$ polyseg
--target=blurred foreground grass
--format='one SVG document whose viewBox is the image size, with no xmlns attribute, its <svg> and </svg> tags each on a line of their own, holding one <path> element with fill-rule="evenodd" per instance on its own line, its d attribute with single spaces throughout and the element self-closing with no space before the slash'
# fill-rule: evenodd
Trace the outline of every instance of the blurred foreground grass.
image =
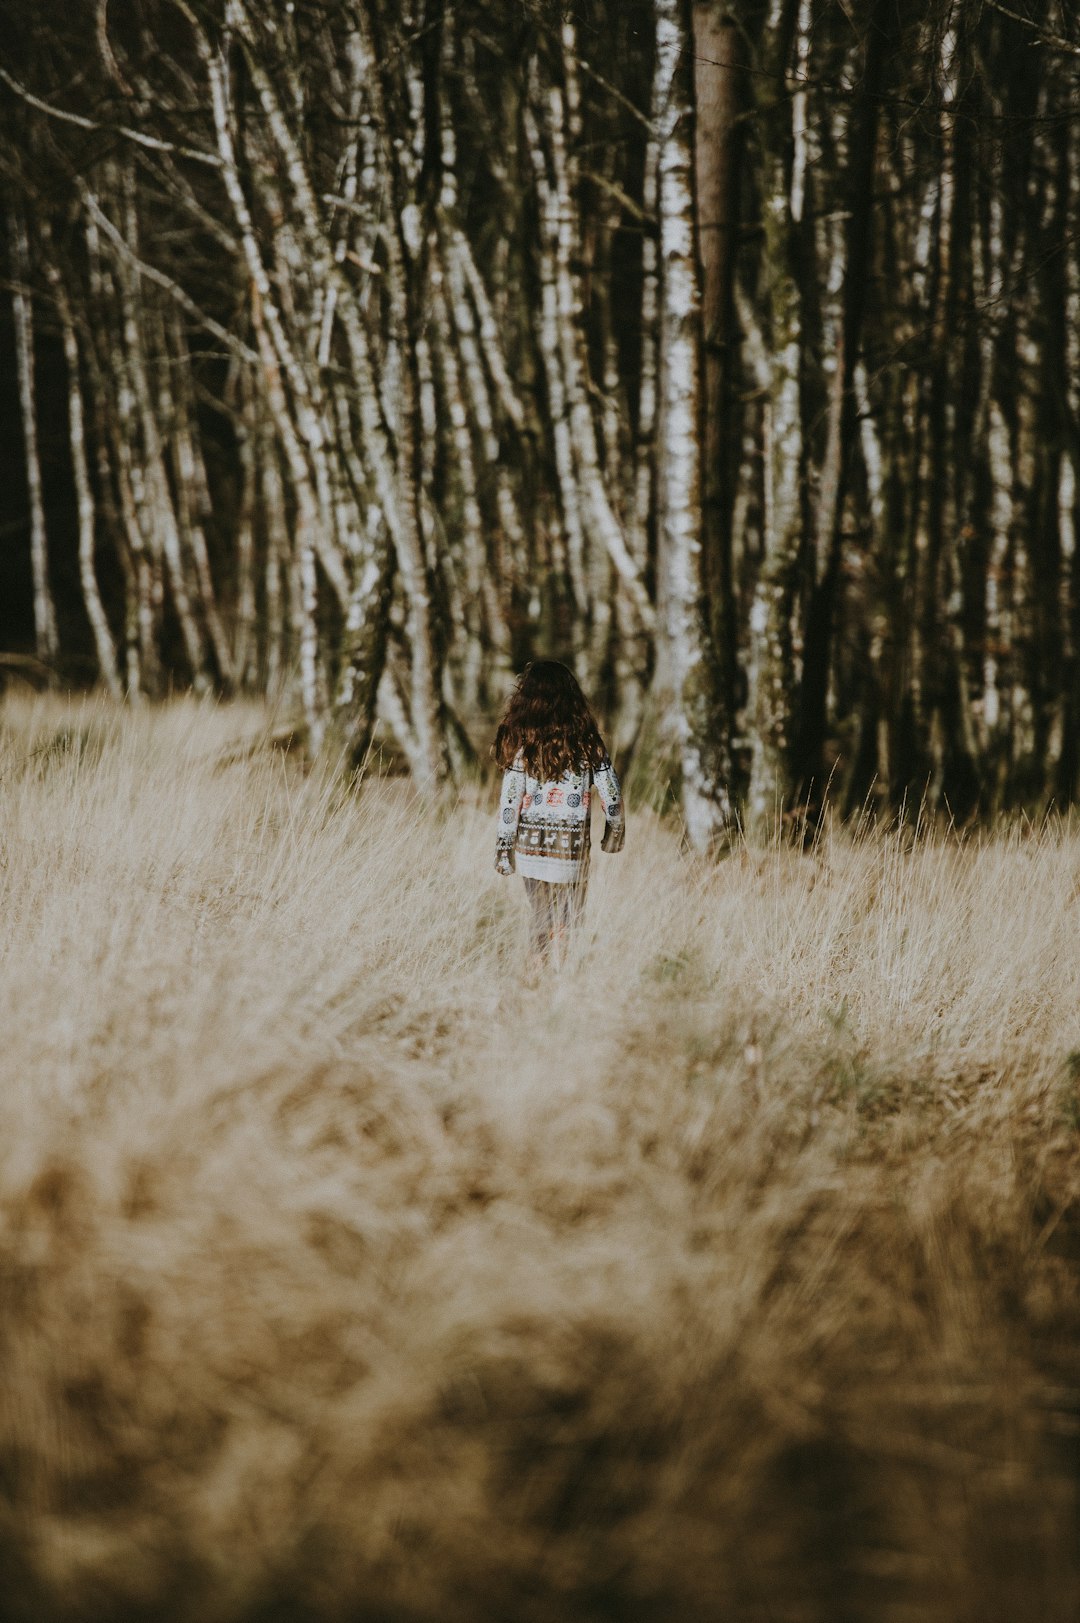
<svg viewBox="0 0 1080 1623">
<path fill-rule="evenodd" d="M 1080 1611 L 1080 953 L 1080 839 L 1062 827 L 966 841 L 829 838 L 813 855 L 741 853 L 710 869 L 681 856 L 673 829 L 633 810 L 626 853 L 594 859 L 586 926 L 562 975 L 538 991 L 523 986 L 524 897 L 491 871 L 491 810 L 475 790 L 435 812 L 398 781 L 372 782 L 355 798 L 331 792 L 263 743 L 260 711 L 180 705 L 150 714 L 37 699 L 0 711 L 0 1616 L 5 1620 L 370 1620 L 423 1623 L 722 1620 L 726 1623 L 1073 1623 Z"/>
</svg>

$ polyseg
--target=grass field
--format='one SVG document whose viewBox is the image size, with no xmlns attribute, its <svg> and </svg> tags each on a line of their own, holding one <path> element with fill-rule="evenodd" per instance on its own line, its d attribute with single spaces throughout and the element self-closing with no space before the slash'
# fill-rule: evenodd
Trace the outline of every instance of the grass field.
<svg viewBox="0 0 1080 1623">
<path fill-rule="evenodd" d="M 681 856 L 675 827 L 631 808 L 626 852 L 594 859 L 585 927 L 559 977 L 535 990 L 522 983 L 526 915 L 520 882 L 494 876 L 491 796 L 470 787 L 451 808 L 430 808 L 397 779 L 335 792 L 266 744 L 259 710 L 179 705 L 154 713 L 9 698 L 0 714 L 0 1618 L 15 1620 L 369 1620 L 380 1623 L 694 1623 L 1075 1623 L 1080 1608 L 1080 837 L 1061 826 L 969 838 L 831 835 L 813 854 L 740 852 L 710 868 Z"/>
</svg>

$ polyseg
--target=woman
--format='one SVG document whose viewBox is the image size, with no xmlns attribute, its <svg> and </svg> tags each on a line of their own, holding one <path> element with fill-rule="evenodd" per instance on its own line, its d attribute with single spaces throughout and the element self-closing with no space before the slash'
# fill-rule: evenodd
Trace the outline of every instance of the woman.
<svg viewBox="0 0 1080 1623">
<path fill-rule="evenodd" d="M 591 789 L 595 785 L 607 819 L 601 849 L 613 853 L 623 849 L 625 823 L 619 782 L 587 701 L 573 673 L 562 663 L 544 660 L 528 664 L 510 698 L 495 737 L 493 753 L 504 774 L 500 797 L 495 869 L 504 876 L 516 871 L 523 879 L 532 914 L 532 952 L 539 962 L 548 958 L 553 942 L 564 942 L 570 925 L 578 919 L 584 904 L 589 862 Z"/>
</svg>

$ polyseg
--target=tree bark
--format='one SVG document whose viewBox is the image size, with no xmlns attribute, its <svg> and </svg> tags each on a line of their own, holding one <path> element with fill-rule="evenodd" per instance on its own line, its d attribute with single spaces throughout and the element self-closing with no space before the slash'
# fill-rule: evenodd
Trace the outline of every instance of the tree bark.
<svg viewBox="0 0 1080 1623">
<path fill-rule="evenodd" d="M 45 664 L 53 664 L 59 650 L 56 614 L 49 581 L 47 532 L 37 429 L 33 319 L 30 285 L 30 256 L 25 222 L 16 207 L 9 210 L 9 232 L 11 247 L 13 320 L 20 405 L 23 430 L 27 490 L 30 512 L 30 544 L 36 653 Z"/>
<path fill-rule="evenodd" d="M 797 271 L 798 249 L 796 238 L 803 219 L 806 180 L 804 64 L 809 24 L 809 0 L 799 0 L 797 15 L 782 11 L 772 58 L 787 73 L 793 31 L 795 43 L 796 73 L 791 103 L 790 164 L 786 163 L 787 130 L 770 160 L 768 189 L 764 204 L 764 235 L 770 360 L 764 419 L 763 556 L 754 592 L 749 623 L 748 712 L 753 730 L 745 825 L 752 838 L 769 838 L 794 809 L 797 787 L 793 768 L 796 674 L 792 630 L 804 542 L 804 442 L 801 391 L 803 330 Z"/>
<path fill-rule="evenodd" d="M 842 551 L 841 538 L 844 507 L 857 441 L 858 404 L 854 381 L 859 355 L 869 273 L 873 253 L 874 197 L 878 119 L 883 71 L 892 51 L 892 0 L 873 0 L 867 20 L 863 60 L 846 132 L 847 172 L 842 190 L 846 216 L 840 310 L 829 395 L 825 444 L 814 517 L 813 556 L 803 640 L 803 666 L 793 772 L 801 799 L 823 803 L 828 771 L 825 755 L 829 677 Z"/>
<path fill-rule="evenodd" d="M 81 381 L 79 349 L 71 307 L 58 270 L 50 264 L 47 273 L 59 316 L 67 374 L 69 441 L 77 502 L 79 575 L 85 609 L 91 626 L 100 674 L 111 696 L 118 701 L 124 694 L 119 676 L 115 643 L 102 600 L 95 565 L 96 538 L 95 507 L 86 447 L 85 414 Z"/>
<path fill-rule="evenodd" d="M 656 698 L 664 715 L 663 729 L 675 742 L 681 775 L 681 804 L 688 838 L 692 848 L 705 853 L 729 835 L 731 819 L 728 737 L 717 668 L 705 613 L 701 525 L 700 412 L 700 303 L 694 213 L 690 78 L 690 34 L 681 0 L 655 0 L 657 104 L 662 110 L 658 133 L 660 302 L 657 564 L 658 588 Z"/>
<path fill-rule="evenodd" d="M 738 201 L 737 173 L 739 140 L 741 42 L 738 28 L 724 0 L 693 0 L 695 118 L 695 192 L 697 235 L 701 265 L 702 389 L 701 429 L 702 465 L 702 540 L 709 619 L 722 673 L 724 710 L 732 713 L 735 676 L 736 625 L 731 556 L 732 461 L 731 446 L 733 427 L 731 408 L 733 297 Z"/>
</svg>

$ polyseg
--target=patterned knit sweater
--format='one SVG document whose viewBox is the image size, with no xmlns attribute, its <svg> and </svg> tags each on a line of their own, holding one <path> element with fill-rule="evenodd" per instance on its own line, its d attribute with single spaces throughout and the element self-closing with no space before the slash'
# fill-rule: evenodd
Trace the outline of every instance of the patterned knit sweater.
<svg viewBox="0 0 1080 1623">
<path fill-rule="evenodd" d="M 620 785 L 610 760 L 595 768 L 585 765 L 567 772 L 558 780 L 540 781 L 528 774 L 519 759 L 504 775 L 500 797 L 495 867 L 500 874 L 518 873 L 524 877 L 556 883 L 568 883 L 582 879 L 587 869 L 590 845 L 590 793 L 595 785 L 607 820 L 601 848 L 607 852 L 621 851 L 626 833 Z"/>
</svg>

